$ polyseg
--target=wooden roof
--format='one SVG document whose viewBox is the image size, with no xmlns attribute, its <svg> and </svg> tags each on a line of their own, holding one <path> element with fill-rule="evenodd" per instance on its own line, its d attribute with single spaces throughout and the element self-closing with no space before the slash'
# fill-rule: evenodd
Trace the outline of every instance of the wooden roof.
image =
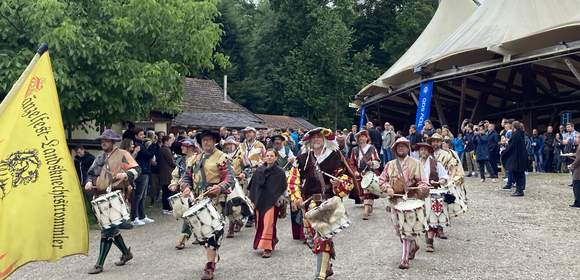
<svg viewBox="0 0 580 280">
<path fill-rule="evenodd" d="M 280 115 L 275 115 L 257 114 L 257 116 L 264 120 L 266 126 L 273 129 L 280 128 L 289 128 L 296 129 L 309 130 L 315 128 L 316 126 L 302 118 L 293 117 Z"/>
<path fill-rule="evenodd" d="M 265 128 L 264 121 L 251 112 L 247 109 L 236 102 L 228 96 L 224 99 L 223 89 L 213 80 L 208 80 L 192 78 L 185 78 L 184 87 L 185 94 L 182 104 L 182 113 L 176 116 L 173 122 L 173 126 L 184 127 L 207 128 L 218 128 L 223 126 L 230 128 L 243 128 L 249 126 L 257 128 Z"/>
</svg>

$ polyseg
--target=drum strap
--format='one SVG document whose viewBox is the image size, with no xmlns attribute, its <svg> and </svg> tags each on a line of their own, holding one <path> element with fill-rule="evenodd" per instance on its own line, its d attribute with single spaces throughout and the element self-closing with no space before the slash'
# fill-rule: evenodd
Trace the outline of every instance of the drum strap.
<svg viewBox="0 0 580 280">
<path fill-rule="evenodd" d="M 408 193 L 408 187 L 409 185 L 406 179 L 402 170 L 402 168 L 399 160 L 397 159 L 395 160 L 398 171 L 400 176 L 404 183 L 405 194 L 406 193 Z"/>
</svg>

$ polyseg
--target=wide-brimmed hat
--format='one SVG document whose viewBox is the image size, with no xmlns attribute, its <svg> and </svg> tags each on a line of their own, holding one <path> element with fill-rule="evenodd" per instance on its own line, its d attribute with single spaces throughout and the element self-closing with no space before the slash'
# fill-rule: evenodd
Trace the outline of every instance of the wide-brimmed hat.
<svg viewBox="0 0 580 280">
<path fill-rule="evenodd" d="M 193 139 L 187 138 L 185 138 L 178 142 L 182 144 L 180 145 L 191 146 L 196 146 L 196 144 Z"/>
<path fill-rule="evenodd" d="M 362 130 L 357 133 L 356 134 L 355 136 L 357 140 L 360 136 L 364 136 L 363 135 L 367 137 L 368 140 L 370 137 L 368 131 L 369 130 L 364 130 L 364 129 Z"/>
<path fill-rule="evenodd" d="M 329 141 L 334 141 L 335 139 L 335 135 L 331 130 L 327 128 L 318 127 L 309 131 L 303 136 L 302 141 L 303 142 L 309 142 L 312 136 L 315 135 L 319 134 L 326 138 Z"/>
<path fill-rule="evenodd" d="M 422 143 L 416 143 L 415 146 L 415 150 L 419 150 L 422 147 L 424 147 L 428 149 L 430 154 L 433 154 L 434 150 L 432 146 L 432 145 L 428 144 L 430 143 L 420 142 Z"/>
<path fill-rule="evenodd" d="M 235 146 L 239 145 L 239 142 L 236 140 L 234 136 L 230 136 L 228 137 L 223 141 L 222 146 L 224 146 L 230 144 L 237 145 Z"/>
<path fill-rule="evenodd" d="M 410 141 L 404 137 L 400 137 L 392 144 L 391 148 L 394 152 L 395 151 L 398 145 L 406 145 L 410 150 Z"/>
<path fill-rule="evenodd" d="M 253 127 L 247 127 L 241 130 L 242 133 L 246 133 L 251 131 L 257 133 L 257 130 Z"/>
<path fill-rule="evenodd" d="M 283 141 L 287 141 L 287 139 L 284 135 L 278 134 L 273 136 L 272 135 L 271 140 L 272 142 L 276 140 L 277 139 L 279 139 Z"/>
<path fill-rule="evenodd" d="M 203 138 L 208 137 L 208 136 L 213 138 L 213 140 L 217 143 L 219 143 L 221 139 L 221 137 L 218 131 L 208 130 L 203 130 L 195 136 L 198 143 L 201 143 Z"/>
<path fill-rule="evenodd" d="M 444 140 L 442 136 L 440 134 L 436 133 L 435 133 L 430 137 L 429 137 L 428 141 L 430 142 L 435 140 L 442 141 Z"/>
<path fill-rule="evenodd" d="M 101 135 L 96 138 L 98 140 L 109 140 L 114 142 L 118 142 L 122 140 L 121 135 L 120 137 L 117 133 L 110 129 L 106 129 Z"/>
</svg>

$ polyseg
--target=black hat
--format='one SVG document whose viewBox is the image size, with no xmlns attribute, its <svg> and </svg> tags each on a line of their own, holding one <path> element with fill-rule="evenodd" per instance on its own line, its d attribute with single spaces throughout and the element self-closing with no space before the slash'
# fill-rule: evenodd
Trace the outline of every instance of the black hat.
<svg viewBox="0 0 580 280">
<path fill-rule="evenodd" d="M 202 143 L 202 139 L 208 136 L 212 137 L 214 139 L 215 143 L 219 143 L 221 139 L 220 133 L 216 131 L 210 130 L 203 130 L 195 136 L 198 143 Z"/>
<path fill-rule="evenodd" d="M 286 137 L 280 134 L 276 134 L 278 135 L 275 135 L 271 137 L 271 141 L 275 141 L 276 139 L 280 139 L 282 141 L 287 141 Z"/>
</svg>

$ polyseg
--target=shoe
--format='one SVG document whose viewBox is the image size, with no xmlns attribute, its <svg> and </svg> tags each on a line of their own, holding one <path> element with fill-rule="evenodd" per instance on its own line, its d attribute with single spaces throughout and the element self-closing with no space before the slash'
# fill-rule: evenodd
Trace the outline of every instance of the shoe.
<svg viewBox="0 0 580 280">
<path fill-rule="evenodd" d="M 136 219 L 130 223 L 134 226 L 142 226 L 146 224 L 142 221 L 142 220 Z"/>
<path fill-rule="evenodd" d="M 483 182 L 481 183 L 485 182 L 485 179 L 481 179 L 480 182 Z"/>
<path fill-rule="evenodd" d="M 508 178 L 504 178 L 503 180 L 504 182 L 508 182 Z"/>
<path fill-rule="evenodd" d="M 434 248 L 433 244 L 427 244 L 426 246 L 426 250 L 424 251 L 429 252 L 431 253 L 434 252 Z"/>
<path fill-rule="evenodd" d="M 130 230 L 134 228 L 132 227 L 134 227 L 132 223 L 128 221 L 125 221 L 119 225 L 119 229 L 126 230 Z"/>
<path fill-rule="evenodd" d="M 416 254 L 419 250 L 420 248 L 418 244 L 416 243 L 418 242 L 414 242 L 415 246 L 413 249 L 412 248 L 409 254 L 409 260 L 413 260 L 414 259 Z"/>
<path fill-rule="evenodd" d="M 573 205 L 569 205 L 569 207 L 574 208 L 580 208 L 580 205 L 571 204 Z"/>
<path fill-rule="evenodd" d="M 510 190 L 513 188 L 511 186 L 505 185 L 507 186 L 503 186 L 502 189 L 505 190 Z"/>
<path fill-rule="evenodd" d="M 439 228 L 437 232 L 437 234 L 436 234 L 439 239 L 447 240 L 448 238 L 445 234 L 443 230 L 443 228 Z"/>
<path fill-rule="evenodd" d="M 133 256 L 131 252 L 131 248 L 129 247 L 126 255 L 122 255 L 119 261 L 114 263 L 117 266 L 122 266 L 126 264 L 126 263 L 132 259 L 133 259 Z"/>
<path fill-rule="evenodd" d="M 91 268 L 88 272 L 88 274 L 99 274 L 99 273 L 103 272 L 103 267 L 99 265 L 95 265 L 95 266 Z"/>
<path fill-rule="evenodd" d="M 235 233 L 240 232 L 243 225 L 243 224 L 239 222 L 235 222 L 234 225 L 234 231 Z"/>
<path fill-rule="evenodd" d="M 165 215 L 173 215 L 172 211 L 170 210 L 162 210 L 162 214 Z"/>
<path fill-rule="evenodd" d="M 472 175 L 473 174 L 469 173 L 465 176 L 468 177 L 472 177 Z"/>
<path fill-rule="evenodd" d="M 524 193 L 522 192 L 516 192 L 518 191 L 515 192 L 510 196 L 515 197 L 523 197 L 524 195 Z"/>
<path fill-rule="evenodd" d="M 272 251 L 270 250 L 264 250 L 262 254 L 262 258 L 270 258 L 272 255 Z"/>
<path fill-rule="evenodd" d="M 407 261 L 401 261 L 399 267 L 399 269 L 408 269 L 409 267 L 409 262 Z"/>
<path fill-rule="evenodd" d="M 497 179 L 493 178 L 492 181 L 492 183 L 497 183 Z"/>
<path fill-rule="evenodd" d="M 231 222 L 230 221 L 228 231 L 226 237 L 227 238 L 234 238 L 234 233 L 235 223 Z"/>
<path fill-rule="evenodd" d="M 149 218 L 149 217 L 146 216 L 145 218 L 140 221 L 144 222 L 146 224 L 153 223 L 154 221 L 154 220 Z"/>
<path fill-rule="evenodd" d="M 328 268 L 326 272 L 326 276 L 327 278 L 333 275 L 334 275 L 333 269 L 332 267 L 332 263 L 330 263 Z"/>
<path fill-rule="evenodd" d="M 186 235 L 182 235 L 182 237 L 178 240 L 176 246 L 174 247 L 178 250 L 181 250 L 185 248 L 185 241 L 187 240 L 187 236 Z"/>
<path fill-rule="evenodd" d="M 203 280 L 212 280 L 215 269 L 215 263 L 211 262 L 208 262 L 205 267 L 204 269 L 204 273 L 201 278 Z"/>
</svg>

